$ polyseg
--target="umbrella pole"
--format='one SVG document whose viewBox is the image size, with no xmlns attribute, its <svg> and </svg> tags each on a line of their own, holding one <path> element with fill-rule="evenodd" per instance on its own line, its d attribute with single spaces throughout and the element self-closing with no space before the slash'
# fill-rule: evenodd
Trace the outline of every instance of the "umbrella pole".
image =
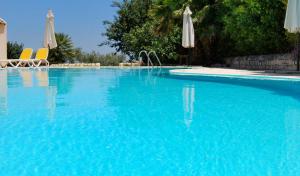
<svg viewBox="0 0 300 176">
<path fill-rule="evenodd" d="M 300 45 L 299 47 L 300 43 L 300 33 L 297 33 L 297 42 L 296 46 L 297 44 L 297 50 L 296 48 L 297 52 L 296 50 L 297 54 L 297 71 L 300 71 Z"/>
<path fill-rule="evenodd" d="M 188 61 L 188 67 L 191 63 L 192 57 L 192 48 L 189 48 L 188 54 L 189 52 Z"/>
</svg>

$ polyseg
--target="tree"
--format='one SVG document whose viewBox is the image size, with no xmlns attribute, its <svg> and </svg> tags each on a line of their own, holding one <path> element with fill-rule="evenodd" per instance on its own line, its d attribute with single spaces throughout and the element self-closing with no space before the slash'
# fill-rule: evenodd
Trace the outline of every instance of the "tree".
<svg viewBox="0 0 300 176">
<path fill-rule="evenodd" d="M 171 32 L 167 34 L 162 36 L 158 36 L 155 32 L 155 27 L 157 24 L 157 22 L 152 20 L 153 21 L 147 21 L 143 26 L 134 28 L 128 33 L 124 34 L 124 46 L 125 44 L 127 50 L 130 50 L 137 55 L 140 51 L 144 50 L 149 51 L 155 51 L 158 55 L 163 63 L 168 63 L 172 62 L 177 59 L 178 56 L 177 51 L 177 47 L 180 46 L 180 30 L 177 26 Z"/>
<path fill-rule="evenodd" d="M 196 44 L 195 49 L 196 57 L 194 57 L 193 63 L 205 65 L 209 65 L 214 63 L 218 61 L 218 58 L 222 57 L 221 47 L 219 47 L 223 38 L 221 34 L 222 28 L 222 22 L 220 18 L 223 12 L 223 6 L 222 1 L 214 0 L 191 0 L 187 1 L 181 0 L 158 0 L 153 6 L 150 12 L 153 18 L 160 22 L 160 25 L 157 26 L 157 32 L 161 35 L 167 34 L 172 31 L 175 27 L 181 28 L 182 24 L 182 15 L 186 7 L 189 5 L 193 12 L 193 21 L 195 30 L 196 40 Z"/>
<path fill-rule="evenodd" d="M 125 45 L 124 36 L 126 34 L 130 32 L 133 28 L 142 26 L 144 24 L 148 17 L 148 8 L 149 10 L 151 4 L 151 0 L 124 0 L 121 2 L 114 1 L 113 6 L 118 8 L 117 15 L 114 20 L 113 22 L 105 21 L 104 23 L 107 27 L 106 33 L 104 34 L 108 39 L 107 41 L 101 44 L 100 45 L 100 46 L 104 45 L 108 45 L 115 48 L 118 52 L 122 52 L 125 54 L 129 55 L 130 57 L 134 57 L 135 53 Z"/>
<path fill-rule="evenodd" d="M 19 59 L 20 56 L 24 46 L 23 44 L 20 44 L 16 42 L 8 42 L 7 45 L 7 57 L 10 59 Z"/>
<path fill-rule="evenodd" d="M 224 0 L 224 4 L 228 10 L 228 12 L 224 17 L 225 34 L 229 36 L 232 40 L 234 45 L 232 49 L 232 55 L 238 55 L 261 54 L 273 53 L 280 52 L 284 51 L 287 47 L 287 40 L 285 35 L 285 31 L 283 27 L 285 14 L 285 6 L 284 1 L 280 0 L 267 1 L 255 0 L 236 1 L 228 0 Z"/>
<path fill-rule="evenodd" d="M 231 0 L 155 0 L 151 1 L 141 0 L 125 0 L 115 4 L 119 9 L 114 21 L 105 23 L 108 24 L 106 35 L 108 39 L 107 44 L 132 57 L 136 56 L 140 50 L 146 49 L 155 50 L 165 59 L 165 63 L 172 61 L 179 55 L 186 55 L 187 51 L 180 46 L 182 22 L 182 15 L 186 7 L 189 6 L 193 12 L 192 16 L 195 30 L 195 39 L 194 60 L 193 64 L 210 65 L 217 63 L 224 63 L 224 57 L 239 55 L 260 54 L 266 54 L 286 51 L 290 47 L 287 43 L 287 38 L 283 26 L 285 11 L 287 0 L 276 0 L 272 1 L 248 0 L 239 1 Z"/>
<path fill-rule="evenodd" d="M 55 34 L 57 43 L 58 46 L 55 48 L 50 50 L 48 59 L 50 63 L 61 63 L 70 62 L 74 62 L 75 52 L 74 46 L 70 36 L 66 34 L 61 33 L 57 33 Z"/>
<path fill-rule="evenodd" d="M 152 7 L 149 12 L 151 17 L 156 21 L 158 22 L 155 30 L 157 34 L 162 35 L 167 34 L 173 31 L 174 26 L 179 26 L 177 25 L 181 24 L 180 20 L 182 16 L 184 9 L 184 7 L 188 5 L 190 3 L 183 3 L 186 1 L 180 0 L 159 0 L 154 2 Z"/>
<path fill-rule="evenodd" d="M 114 6 L 119 8 L 117 13 L 118 15 L 113 22 L 104 22 L 108 26 L 105 34 L 109 40 L 101 44 L 106 44 L 116 48 L 117 51 L 129 55 L 131 59 L 136 58 L 141 50 L 155 50 L 162 60 L 166 61 L 170 59 L 173 60 L 177 58 L 176 50 L 180 43 L 180 31 L 177 27 L 172 31 L 168 34 L 164 36 L 159 36 L 155 31 L 155 27 L 160 23 L 155 19 L 150 17 L 148 12 L 152 5 L 152 1 L 148 0 L 133 0 L 129 1 L 124 1 L 120 3 L 114 3 Z"/>
</svg>

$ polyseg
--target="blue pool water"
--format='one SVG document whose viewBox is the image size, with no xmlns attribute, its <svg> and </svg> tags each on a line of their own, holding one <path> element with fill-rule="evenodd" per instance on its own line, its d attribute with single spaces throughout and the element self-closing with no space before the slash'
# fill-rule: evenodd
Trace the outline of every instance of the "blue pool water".
<svg viewBox="0 0 300 176">
<path fill-rule="evenodd" d="M 145 176 L 149 175 L 224 176 L 300 176 L 300 82 L 284 81 L 252 80 L 223 78 L 170 76 L 167 69 L 144 70 L 134 69 L 62 69 L 20 70 L 0 70 L 0 176 L 81 176 L 124 175 Z"/>
</svg>

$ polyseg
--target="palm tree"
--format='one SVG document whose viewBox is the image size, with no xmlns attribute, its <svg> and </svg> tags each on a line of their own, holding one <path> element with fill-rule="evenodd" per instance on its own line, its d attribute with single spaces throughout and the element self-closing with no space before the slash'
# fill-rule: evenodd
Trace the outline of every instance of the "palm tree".
<svg viewBox="0 0 300 176">
<path fill-rule="evenodd" d="M 160 22 L 160 24 L 156 29 L 159 34 L 163 34 L 167 33 L 171 31 L 173 26 L 177 24 L 181 24 L 182 16 L 183 13 L 185 9 L 185 7 L 190 6 L 194 9 L 195 9 L 193 17 L 193 21 L 195 25 L 199 25 L 200 26 L 210 14 L 211 10 L 217 6 L 218 2 L 217 0 L 213 2 L 207 3 L 199 3 L 198 1 L 194 0 L 185 1 L 181 0 L 158 0 L 152 7 L 150 11 L 150 16 Z"/>
<path fill-rule="evenodd" d="M 190 6 L 194 13 L 193 16 L 193 22 L 195 27 L 196 41 L 196 51 L 199 51 L 203 57 L 202 60 L 208 60 L 215 56 L 212 55 L 217 35 L 219 29 L 218 19 L 216 17 L 216 11 L 218 11 L 219 6 L 221 2 L 217 0 L 206 1 L 192 0 L 187 1 L 183 0 L 157 0 L 152 7 L 149 13 L 154 20 L 159 21 L 159 24 L 156 28 L 156 33 L 159 35 L 165 35 L 171 32 L 175 25 L 182 26 L 182 15 L 186 7 L 186 6 Z"/>
<path fill-rule="evenodd" d="M 49 61 L 52 63 L 59 63 L 72 62 L 74 61 L 75 51 L 73 44 L 73 43 L 70 36 L 66 34 L 62 33 L 56 33 L 55 36 L 56 36 L 57 46 L 56 48 L 50 50 L 49 57 Z"/>
<path fill-rule="evenodd" d="M 154 20 L 159 22 L 155 32 L 159 35 L 164 35 L 171 32 L 174 26 L 174 25 L 178 24 L 184 9 L 183 6 L 185 5 L 182 0 L 158 0 L 152 7 L 149 12 L 150 15 Z"/>
</svg>

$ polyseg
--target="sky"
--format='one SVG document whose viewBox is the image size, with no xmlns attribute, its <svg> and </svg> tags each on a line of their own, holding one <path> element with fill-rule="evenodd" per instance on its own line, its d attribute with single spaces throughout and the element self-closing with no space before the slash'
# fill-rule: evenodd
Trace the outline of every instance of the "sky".
<svg viewBox="0 0 300 176">
<path fill-rule="evenodd" d="M 106 31 L 102 21 L 106 20 L 112 21 L 117 9 L 111 6 L 113 0 L 1 0 L 0 11 L 0 18 L 3 18 L 8 24 L 8 40 L 23 43 L 25 47 L 30 47 L 36 49 L 42 47 L 44 32 L 45 28 L 46 16 L 48 9 L 52 9 L 55 16 L 55 32 L 60 32 L 65 33 L 71 36 L 75 47 L 79 47 L 88 52 L 95 51 L 105 54 L 116 51 L 112 48 L 108 47 L 102 47 L 96 46 L 105 40 L 105 37 L 101 34 Z"/>
</svg>

